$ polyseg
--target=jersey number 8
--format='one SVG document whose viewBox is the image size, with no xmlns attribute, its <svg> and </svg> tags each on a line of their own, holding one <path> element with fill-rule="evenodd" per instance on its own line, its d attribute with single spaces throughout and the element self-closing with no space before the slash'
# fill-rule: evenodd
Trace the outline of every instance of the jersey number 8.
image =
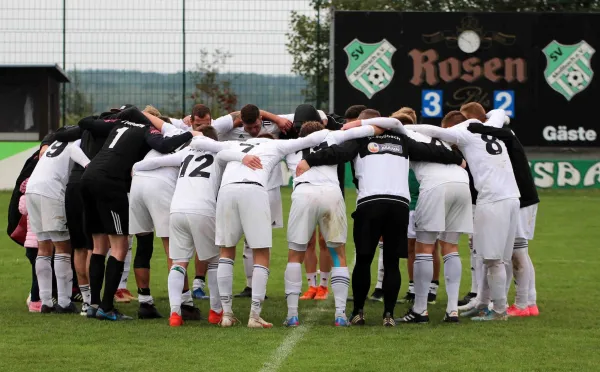
<svg viewBox="0 0 600 372">
<path fill-rule="evenodd" d="M 194 169 L 189 175 L 189 177 L 198 177 L 209 178 L 211 173 L 202 171 L 204 169 L 212 165 L 214 161 L 214 157 L 211 155 L 201 155 L 196 158 L 194 162 L 200 162 L 197 168 Z M 190 162 L 194 157 L 194 155 L 188 155 L 182 163 L 181 169 L 179 177 L 184 177 Z"/>
<path fill-rule="evenodd" d="M 502 153 L 503 151 L 501 146 L 497 138 L 490 135 L 485 135 L 485 134 L 481 136 L 482 140 L 486 143 L 486 151 L 491 155 L 498 155 Z"/>
</svg>

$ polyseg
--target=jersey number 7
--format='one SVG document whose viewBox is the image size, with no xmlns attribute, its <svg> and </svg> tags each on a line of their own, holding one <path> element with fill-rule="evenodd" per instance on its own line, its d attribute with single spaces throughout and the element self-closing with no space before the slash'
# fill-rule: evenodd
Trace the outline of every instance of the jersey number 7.
<svg viewBox="0 0 600 372">
<path fill-rule="evenodd" d="M 202 171 L 204 169 L 212 165 L 214 161 L 214 157 L 211 155 L 201 155 L 196 158 L 194 162 L 201 162 L 189 175 L 189 177 L 198 177 L 209 178 L 211 173 Z M 188 155 L 182 163 L 181 169 L 179 177 L 184 177 L 190 162 L 194 157 L 194 155 Z"/>
</svg>

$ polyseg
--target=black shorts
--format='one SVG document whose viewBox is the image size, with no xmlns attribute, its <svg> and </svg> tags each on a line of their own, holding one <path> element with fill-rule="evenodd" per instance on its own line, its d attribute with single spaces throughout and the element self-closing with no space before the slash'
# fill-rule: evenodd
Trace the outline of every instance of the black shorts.
<svg viewBox="0 0 600 372">
<path fill-rule="evenodd" d="M 81 184 L 78 182 L 67 184 L 65 195 L 65 204 L 67 223 L 70 236 L 71 246 L 75 249 L 88 248 L 86 249 L 93 250 L 93 245 L 91 235 L 86 232 L 84 220 L 84 212 L 83 199 L 81 193 Z"/>
<path fill-rule="evenodd" d="M 353 235 L 357 254 L 362 255 L 373 255 L 376 249 L 381 236 L 385 244 L 385 250 L 394 250 L 399 258 L 407 258 L 407 233 L 409 218 L 409 208 L 407 204 L 401 201 L 385 200 L 375 200 L 358 205 L 356 210 L 352 215 L 354 223 Z"/>
<path fill-rule="evenodd" d="M 111 183 L 97 182 L 93 182 L 89 180 L 82 180 L 82 195 L 84 202 L 84 216 L 86 231 L 90 234 L 129 235 L 128 231 L 129 223 L 129 205 L 127 193 L 125 185 L 117 187 Z"/>
</svg>

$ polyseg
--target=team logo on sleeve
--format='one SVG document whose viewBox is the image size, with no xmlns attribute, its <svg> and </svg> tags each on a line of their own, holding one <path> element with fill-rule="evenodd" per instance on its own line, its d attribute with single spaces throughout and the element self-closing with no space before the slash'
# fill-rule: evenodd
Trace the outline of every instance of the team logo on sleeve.
<svg viewBox="0 0 600 372">
<path fill-rule="evenodd" d="M 377 144 L 378 143 L 370 142 L 367 147 L 369 151 L 369 152 L 374 153 L 378 153 L 379 151 L 379 145 Z"/>
<path fill-rule="evenodd" d="M 391 60 L 396 48 L 385 39 L 377 43 L 363 43 L 356 38 L 343 49 L 347 54 L 349 62 L 345 71 L 347 78 L 351 85 L 366 95 L 369 99 L 389 85 L 394 75 L 394 70 L 392 66 Z"/>
<path fill-rule="evenodd" d="M 563 45 L 554 40 L 545 47 L 543 51 L 547 59 L 547 66 L 544 72 L 546 80 L 553 89 L 564 96 L 569 101 L 577 94 L 586 89 L 592 80 L 594 74 L 591 68 L 590 61 L 595 51 L 588 43 L 583 40 L 577 44 L 571 45 Z"/>
</svg>

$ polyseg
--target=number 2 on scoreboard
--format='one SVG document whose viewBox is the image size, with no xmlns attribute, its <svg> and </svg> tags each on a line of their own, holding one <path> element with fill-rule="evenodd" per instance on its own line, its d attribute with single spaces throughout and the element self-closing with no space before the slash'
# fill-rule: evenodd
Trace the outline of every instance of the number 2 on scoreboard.
<svg viewBox="0 0 600 372">
<path fill-rule="evenodd" d="M 442 90 L 422 90 L 422 109 L 421 113 L 424 118 L 441 118 L 443 115 L 442 105 L 443 99 L 443 94 Z"/>
<path fill-rule="evenodd" d="M 494 91 L 494 109 L 501 109 L 505 110 L 506 115 L 511 118 L 514 118 L 514 107 L 515 103 L 514 98 L 514 90 L 507 90 L 505 91 Z"/>
</svg>

